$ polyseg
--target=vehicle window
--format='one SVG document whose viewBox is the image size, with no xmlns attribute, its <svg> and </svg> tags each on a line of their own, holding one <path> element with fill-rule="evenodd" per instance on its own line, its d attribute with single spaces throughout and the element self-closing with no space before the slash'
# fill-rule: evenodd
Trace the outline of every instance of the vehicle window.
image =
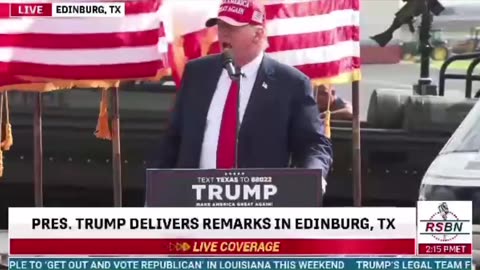
<svg viewBox="0 0 480 270">
<path fill-rule="evenodd" d="M 441 151 L 441 153 L 456 152 L 473 152 L 480 151 L 480 102 L 478 102 L 472 109 L 464 120 Z"/>
</svg>

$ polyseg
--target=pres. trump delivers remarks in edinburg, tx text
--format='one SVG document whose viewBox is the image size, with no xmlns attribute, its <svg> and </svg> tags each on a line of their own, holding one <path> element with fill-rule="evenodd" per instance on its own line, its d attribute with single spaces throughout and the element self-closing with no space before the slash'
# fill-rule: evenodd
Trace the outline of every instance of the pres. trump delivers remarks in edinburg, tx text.
<svg viewBox="0 0 480 270">
<path fill-rule="evenodd" d="M 321 119 L 314 96 L 310 79 L 296 68 L 285 65 L 268 56 L 265 51 L 268 46 L 264 6 L 255 0 L 223 0 L 217 17 L 209 19 L 206 23 L 207 28 L 217 25 L 219 43 L 231 53 L 233 61 L 241 74 L 239 82 L 231 79 L 224 65 L 224 54 L 215 54 L 193 60 L 186 65 L 181 84 L 165 138 L 155 153 L 153 167 L 160 168 L 192 168 L 215 169 L 248 168 L 278 168 L 293 167 L 321 169 L 323 174 L 323 191 L 326 187 L 326 177 L 332 162 L 332 146 L 330 141 L 324 134 L 324 125 Z M 240 127 L 237 134 L 237 124 Z"/>
</svg>

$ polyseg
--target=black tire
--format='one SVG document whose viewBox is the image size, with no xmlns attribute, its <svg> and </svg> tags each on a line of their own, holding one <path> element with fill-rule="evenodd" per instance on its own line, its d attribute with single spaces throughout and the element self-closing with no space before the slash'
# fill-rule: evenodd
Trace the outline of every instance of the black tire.
<svg viewBox="0 0 480 270">
<path fill-rule="evenodd" d="M 402 126 L 404 115 L 404 106 L 412 92 L 406 89 L 375 89 L 370 98 L 367 116 L 367 121 L 370 126 L 376 128 L 383 128 L 400 129 Z"/>
<path fill-rule="evenodd" d="M 475 104 L 477 100 L 463 98 L 453 99 L 449 97 L 439 96 L 424 96 L 416 95 L 411 97 L 405 105 L 405 114 L 403 128 L 412 132 L 436 132 L 453 133 L 463 120 Z"/>
</svg>

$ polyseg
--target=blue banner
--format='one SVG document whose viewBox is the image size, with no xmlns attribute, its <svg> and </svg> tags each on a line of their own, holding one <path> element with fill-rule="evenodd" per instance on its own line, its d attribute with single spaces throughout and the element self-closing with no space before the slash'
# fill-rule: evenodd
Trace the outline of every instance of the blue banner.
<svg viewBox="0 0 480 270">
<path fill-rule="evenodd" d="M 353 258 L 260 258 L 256 257 L 244 258 L 26 258 L 10 257 L 9 262 L 9 270 L 166 270 L 204 269 L 221 270 L 238 270 L 248 269 L 255 270 L 271 269 L 286 270 L 300 269 L 317 270 L 375 270 L 379 269 L 384 270 L 472 270 L 472 258 L 466 258 Z"/>
</svg>

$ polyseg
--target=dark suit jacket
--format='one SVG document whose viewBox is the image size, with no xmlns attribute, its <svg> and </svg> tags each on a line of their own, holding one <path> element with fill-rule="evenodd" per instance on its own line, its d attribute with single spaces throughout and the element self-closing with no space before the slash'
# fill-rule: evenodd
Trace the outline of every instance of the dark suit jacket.
<svg viewBox="0 0 480 270">
<path fill-rule="evenodd" d="M 291 166 L 298 167 L 322 169 L 325 179 L 332 161 L 332 148 L 330 140 L 324 136 L 324 125 L 320 117 L 309 78 L 296 69 L 280 63 L 266 55 L 263 59 L 247 106 L 239 133 L 238 164 L 240 168 L 282 168 Z M 155 161 L 151 166 L 158 168 L 198 168 L 207 114 L 217 83 L 222 71 L 222 65 L 221 56 L 217 54 L 190 61 L 186 66 L 168 131 L 154 157 Z M 268 90 L 261 86 L 266 83 Z"/>
</svg>

